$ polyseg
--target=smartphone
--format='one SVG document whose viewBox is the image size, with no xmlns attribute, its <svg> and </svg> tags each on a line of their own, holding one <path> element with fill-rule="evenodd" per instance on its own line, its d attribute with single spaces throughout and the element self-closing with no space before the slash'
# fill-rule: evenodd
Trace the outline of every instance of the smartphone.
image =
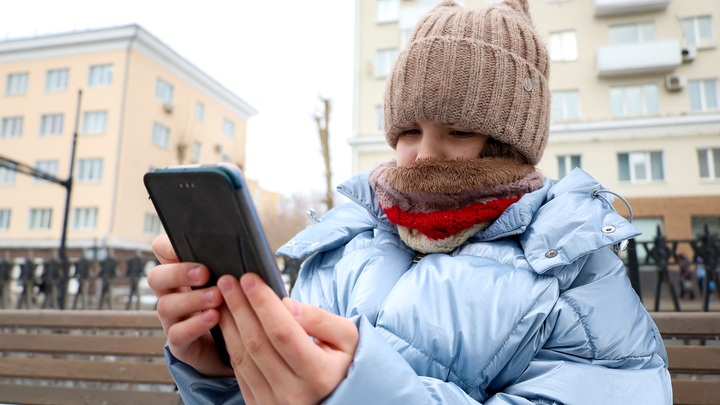
<svg viewBox="0 0 720 405">
<path fill-rule="evenodd" d="M 202 288 L 213 286 L 222 275 L 229 274 L 238 278 L 247 272 L 253 272 L 261 276 L 280 298 L 287 297 L 285 286 L 262 228 L 243 176 L 239 168 L 234 165 L 222 163 L 218 165 L 199 165 L 177 166 L 154 170 L 144 175 L 144 183 L 153 204 L 180 262 L 196 262 L 205 265 L 210 270 L 210 280 Z M 231 368 L 230 360 L 219 325 L 213 328 L 211 332 L 222 361 Z"/>
</svg>

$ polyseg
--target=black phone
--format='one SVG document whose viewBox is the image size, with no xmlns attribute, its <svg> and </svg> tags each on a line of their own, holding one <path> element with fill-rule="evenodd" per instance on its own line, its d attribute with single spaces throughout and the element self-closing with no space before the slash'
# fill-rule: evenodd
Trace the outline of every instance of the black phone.
<svg viewBox="0 0 720 405">
<path fill-rule="evenodd" d="M 200 165 L 178 166 L 155 170 L 144 175 L 144 183 L 154 206 L 179 260 L 183 262 L 196 262 L 205 265 L 210 270 L 210 280 L 202 288 L 213 286 L 222 275 L 230 274 L 238 278 L 247 272 L 253 272 L 261 276 L 280 298 L 287 297 L 285 286 L 262 228 L 241 171 L 234 165 L 222 164 L 216 165 Z M 232 367 L 219 324 L 211 330 L 220 357 L 225 364 Z"/>
</svg>

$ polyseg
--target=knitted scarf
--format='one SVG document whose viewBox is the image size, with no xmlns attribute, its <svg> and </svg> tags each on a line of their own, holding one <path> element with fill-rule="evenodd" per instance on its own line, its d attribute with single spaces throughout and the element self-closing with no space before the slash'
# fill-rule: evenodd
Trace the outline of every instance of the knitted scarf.
<svg viewBox="0 0 720 405">
<path fill-rule="evenodd" d="M 401 238 L 408 246 L 422 253 L 450 252 L 476 233 L 485 229 L 524 194 L 542 188 L 544 177 L 531 165 L 507 158 L 481 158 L 449 160 L 432 158 L 417 160 L 411 166 L 399 167 L 394 159 L 379 164 L 372 169 L 369 176 L 369 182 L 377 197 L 381 208 L 391 223 L 396 224 Z"/>
</svg>

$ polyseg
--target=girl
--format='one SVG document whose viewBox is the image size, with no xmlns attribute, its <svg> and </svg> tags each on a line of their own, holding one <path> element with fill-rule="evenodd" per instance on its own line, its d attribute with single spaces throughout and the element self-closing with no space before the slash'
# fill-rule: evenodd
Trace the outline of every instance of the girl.
<svg viewBox="0 0 720 405">
<path fill-rule="evenodd" d="M 152 246 L 163 264 L 152 270 L 148 282 L 159 298 L 158 313 L 168 337 L 166 360 L 186 404 L 385 404 L 670 404 L 672 395 L 665 351 L 660 335 L 628 282 L 623 264 L 610 248 L 639 233 L 601 197 L 602 185 L 578 169 L 560 181 L 546 179 L 533 168 L 540 159 L 548 139 L 550 104 L 548 53 L 530 19 L 527 0 L 506 0 L 472 12 L 445 0 L 419 21 L 387 80 L 384 101 L 386 139 L 398 156 L 344 183 L 337 189 L 353 201 L 328 212 L 320 223 L 307 228 L 278 251 L 292 257 L 312 256 L 304 264 L 290 299 L 280 301 L 255 274 L 221 277 L 217 287 L 191 291 L 189 287 L 204 285 L 210 274 L 200 264 L 178 263 L 166 237 L 159 237 Z M 208 331 L 219 322 L 234 366 L 228 369 L 219 360 Z"/>
</svg>

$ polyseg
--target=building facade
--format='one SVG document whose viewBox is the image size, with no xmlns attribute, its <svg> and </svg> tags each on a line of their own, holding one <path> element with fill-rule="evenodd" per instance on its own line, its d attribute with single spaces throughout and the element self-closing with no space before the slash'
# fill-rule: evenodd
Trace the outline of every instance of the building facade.
<svg viewBox="0 0 720 405">
<path fill-rule="evenodd" d="M 720 57 L 716 39 L 720 28 L 720 1 L 710 0 L 528 0 L 535 25 L 548 46 L 552 62 L 550 84 L 553 95 L 553 113 L 548 146 L 537 168 L 549 178 L 562 178 L 576 167 L 582 168 L 611 190 L 627 198 L 633 208 L 636 225 L 645 233 L 639 240 L 651 240 L 658 225 L 671 238 L 690 238 L 697 235 L 707 222 L 712 232 L 720 231 Z M 353 150 L 353 172 L 358 173 L 394 156 L 393 152 L 385 143 L 382 126 L 382 96 L 387 73 L 417 20 L 440 1 L 434 0 L 356 0 L 356 50 L 354 134 L 349 140 Z M 457 2 L 470 9 L 484 6 L 493 0 L 468 0 Z M 622 215 L 629 213 L 623 203 L 616 201 L 615 206 Z"/>
<path fill-rule="evenodd" d="M 120 27 L 0 42 L 0 156 L 29 165 L 63 179 L 69 176 L 72 141 L 78 116 L 78 132 L 68 230 L 68 249 L 108 248 L 130 251 L 149 251 L 152 240 L 163 231 L 143 184 L 142 177 L 149 170 L 176 164 L 232 162 L 242 167 L 245 161 L 246 121 L 257 113 L 255 109 L 138 25 Z M 0 167 L 0 249 L 57 249 L 61 235 L 65 201 L 65 188 Z M 78 90 L 82 90 L 82 98 L 78 109 Z"/>
</svg>

